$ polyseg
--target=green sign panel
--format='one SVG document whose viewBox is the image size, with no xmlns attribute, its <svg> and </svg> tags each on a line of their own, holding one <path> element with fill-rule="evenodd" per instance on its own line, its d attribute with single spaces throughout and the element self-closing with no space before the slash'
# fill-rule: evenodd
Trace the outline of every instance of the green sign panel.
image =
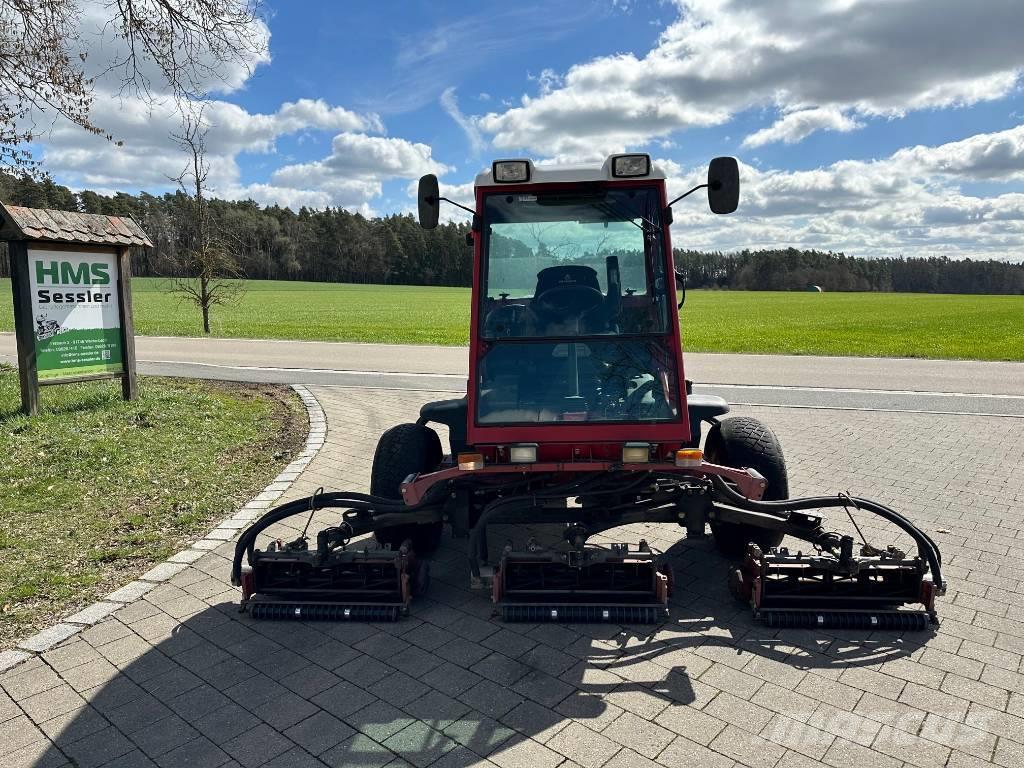
<svg viewBox="0 0 1024 768">
<path fill-rule="evenodd" d="M 30 284 L 38 376 L 41 382 L 88 375 L 124 373 L 121 345 L 117 263 L 115 254 L 42 250 L 30 247 L 28 252 Z"/>
</svg>

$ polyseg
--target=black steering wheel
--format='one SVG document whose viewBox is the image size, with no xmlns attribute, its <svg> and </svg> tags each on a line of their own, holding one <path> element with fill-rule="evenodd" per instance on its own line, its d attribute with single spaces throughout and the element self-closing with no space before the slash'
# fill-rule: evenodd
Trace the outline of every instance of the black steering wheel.
<svg viewBox="0 0 1024 768">
<path fill-rule="evenodd" d="M 659 383 L 657 379 L 652 378 L 640 384 L 629 393 L 626 397 L 624 407 L 627 415 L 639 415 L 641 407 L 644 405 L 643 398 L 648 394 L 652 392 Z"/>
<path fill-rule="evenodd" d="M 548 320 L 562 320 L 578 318 L 597 307 L 604 302 L 604 295 L 599 289 L 586 285 L 575 284 L 571 285 L 555 285 L 537 295 L 534 299 L 534 309 Z"/>
</svg>

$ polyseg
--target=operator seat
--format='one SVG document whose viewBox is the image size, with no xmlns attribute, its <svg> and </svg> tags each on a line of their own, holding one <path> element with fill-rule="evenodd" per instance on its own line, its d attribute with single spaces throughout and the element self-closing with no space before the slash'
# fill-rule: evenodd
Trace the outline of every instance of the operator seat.
<svg viewBox="0 0 1024 768">
<path fill-rule="evenodd" d="M 531 314 L 537 325 L 536 335 L 552 335 L 602 332 L 607 324 L 602 311 L 605 307 L 605 297 L 602 291 L 596 270 L 589 266 L 568 264 L 544 268 L 538 274 L 534 295 L 530 305 Z"/>
</svg>

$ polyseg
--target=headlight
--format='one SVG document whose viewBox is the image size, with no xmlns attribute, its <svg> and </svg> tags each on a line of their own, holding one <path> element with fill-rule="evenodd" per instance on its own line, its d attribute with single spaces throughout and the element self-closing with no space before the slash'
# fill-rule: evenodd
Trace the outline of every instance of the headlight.
<svg viewBox="0 0 1024 768">
<path fill-rule="evenodd" d="M 510 161 L 497 161 L 492 164 L 492 176 L 495 182 L 502 183 L 528 182 L 530 177 L 530 166 L 529 161 L 523 160 L 514 160 Z"/>
<path fill-rule="evenodd" d="M 537 444 L 518 444 L 509 446 L 509 453 L 510 463 L 516 464 L 527 463 L 533 463 L 537 461 Z"/>
<path fill-rule="evenodd" d="M 631 463 L 647 463 L 650 459 L 650 444 L 645 442 L 630 442 L 623 445 L 622 462 L 626 464 Z"/>
<path fill-rule="evenodd" d="M 650 157 L 646 154 L 616 155 L 612 162 L 612 175 L 615 177 L 636 177 L 645 176 L 650 173 Z"/>
</svg>

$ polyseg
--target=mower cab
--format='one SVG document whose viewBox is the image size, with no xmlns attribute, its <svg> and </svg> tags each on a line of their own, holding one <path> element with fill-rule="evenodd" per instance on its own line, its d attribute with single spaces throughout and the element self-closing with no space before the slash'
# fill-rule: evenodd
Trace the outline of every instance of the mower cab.
<svg viewBox="0 0 1024 768">
<path fill-rule="evenodd" d="M 742 559 L 731 571 L 731 591 L 773 625 L 917 628 L 935 621 L 934 597 L 942 592 L 939 551 L 927 536 L 889 507 L 847 496 L 790 499 L 784 459 L 774 433 L 751 417 L 722 418 L 730 408 L 720 397 L 693 394 L 685 376 L 678 313 L 679 295 L 670 239 L 673 203 L 704 188 L 713 213 L 735 211 L 739 194 L 738 164 L 732 157 L 712 160 L 707 182 L 668 202 L 663 174 L 645 154 L 612 155 L 599 167 L 538 167 L 528 160 L 499 160 L 476 178 L 472 233 L 474 263 L 467 396 L 423 405 L 418 422 L 391 428 L 379 439 L 369 495 L 335 493 L 273 509 L 240 537 L 232 577 L 244 587 L 243 606 L 264 617 L 359 618 L 379 602 L 396 618 L 426 581 L 424 555 L 437 546 L 446 523 L 454 536 L 468 538 L 471 584 L 490 589 L 498 612 L 506 620 L 654 622 L 666 616 L 672 587 L 671 569 L 645 541 L 598 547 L 587 542 L 594 535 L 625 524 L 660 522 L 682 526 L 688 536 L 704 536 L 708 527 L 724 554 Z M 918 555 L 864 545 L 855 554 L 852 537 L 826 531 L 814 510 L 840 506 L 880 515 L 912 536 Z M 256 536 L 275 521 L 318 505 L 345 508 L 340 525 L 320 532 L 314 550 L 305 538 L 257 550 Z M 442 200 L 435 176 L 424 176 L 418 194 L 421 225 L 436 227 Z M 351 550 L 349 538 L 373 531 L 381 550 Z M 810 543 L 813 557 L 779 548 L 786 534 Z M 433 423 L 447 426 L 451 451 L 445 455 Z M 488 546 L 488 530 L 511 530 L 497 546 Z M 902 608 L 920 602 L 920 612 Z"/>
</svg>

